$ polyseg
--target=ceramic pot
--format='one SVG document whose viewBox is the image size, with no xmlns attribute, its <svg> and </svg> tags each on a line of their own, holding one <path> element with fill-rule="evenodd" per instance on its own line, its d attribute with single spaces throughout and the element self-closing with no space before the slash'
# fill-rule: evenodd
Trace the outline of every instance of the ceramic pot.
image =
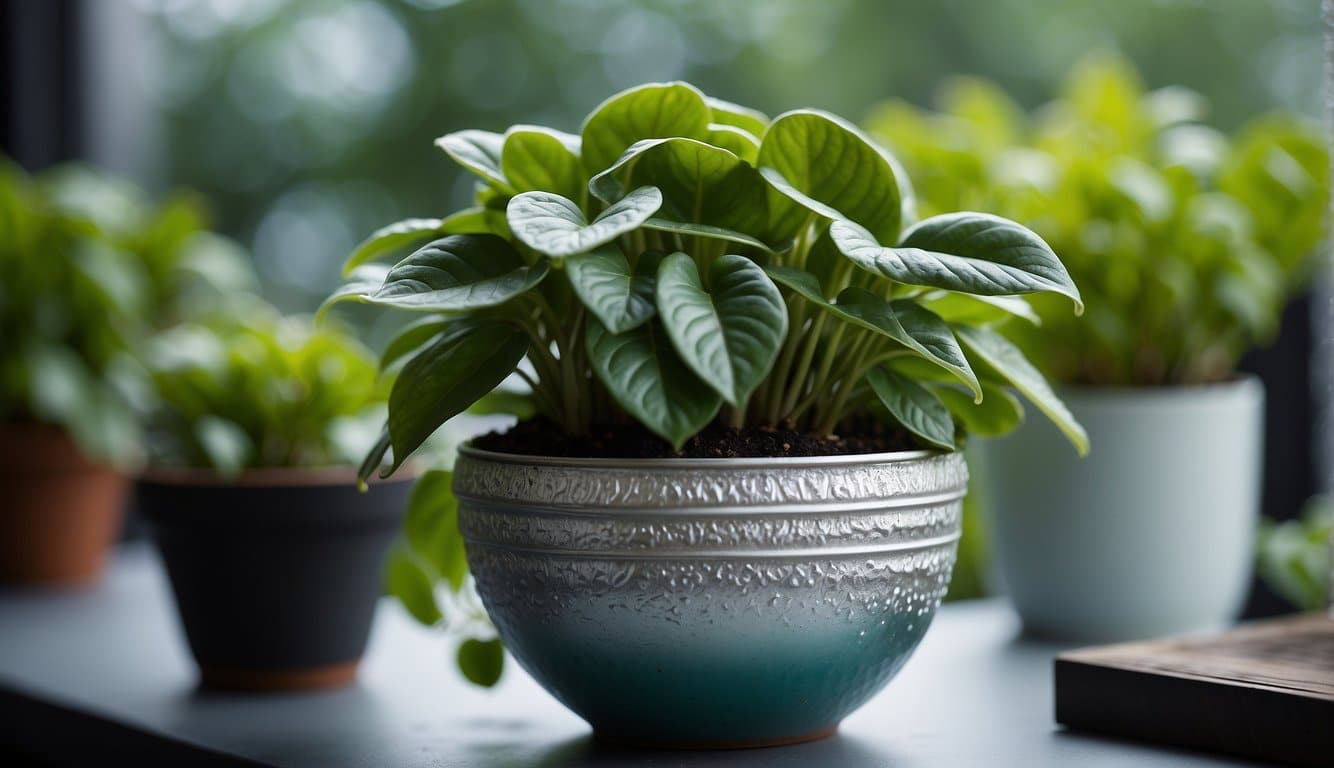
<svg viewBox="0 0 1334 768">
<path fill-rule="evenodd" d="M 565 459 L 498 454 L 463 447 L 455 468 L 454 485 L 470 564 L 477 588 L 509 651 L 551 694 L 590 723 L 601 739 L 641 745 L 714 748 L 790 743 L 822 737 L 887 683 L 920 642 L 948 585 L 955 554 L 968 471 L 961 455 L 924 452 L 814 458 L 667 460 Z"/>
<path fill-rule="evenodd" d="M 128 479 L 116 471 L 86 458 L 66 432 L 54 427 L 32 424 L 0 426 L 0 486 L 5 496 L 0 522 L 0 581 L 28 585 L 71 586 L 94 582 L 101 573 L 106 554 L 121 530 Z"/>
<path fill-rule="evenodd" d="M 245 690 L 288 690 L 337 686 L 352 681 L 365 648 L 382 585 L 382 562 L 400 525 L 412 483 L 411 477 L 374 483 L 365 494 L 357 491 L 354 469 L 340 470 L 252 470 L 230 481 L 206 471 L 152 472 L 137 483 L 139 509 L 151 526 L 170 579 L 183 628 L 206 687 Z"/>
<path fill-rule="evenodd" d="M 984 505 L 988 510 L 1000 575 L 1029 634 L 1062 640 L 1109 642 L 1212 629 L 1231 623 L 1240 611 L 1250 583 L 1259 506 L 1264 391 L 1258 379 L 1249 377 L 1211 386 L 1152 389 L 1065 389 L 1060 394 L 1090 436 L 1091 452 L 1082 460 L 1049 422 L 1036 418 L 1002 441 L 980 441 L 976 455 Z"/>
</svg>

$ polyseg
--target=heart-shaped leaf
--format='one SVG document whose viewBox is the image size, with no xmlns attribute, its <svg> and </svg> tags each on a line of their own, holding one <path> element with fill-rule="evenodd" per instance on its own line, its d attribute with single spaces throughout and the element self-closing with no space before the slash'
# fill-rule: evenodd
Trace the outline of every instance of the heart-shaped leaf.
<svg viewBox="0 0 1334 768">
<path fill-rule="evenodd" d="M 1017 223 L 989 214 L 964 212 L 940 215 L 922 221 L 906 232 L 899 247 L 882 247 L 866 229 L 847 221 L 835 221 L 830 228 L 830 235 L 841 252 L 863 269 L 909 284 L 937 287 L 976 295 L 1001 295 L 1040 292 L 1054 292 L 1069 297 L 1081 312 L 1083 306 L 1077 288 L 1057 256 L 1039 236 Z"/>
<path fill-rule="evenodd" d="M 706 102 L 711 111 L 711 122 L 736 127 L 749 133 L 757 139 L 763 136 L 769 122 L 768 117 L 763 113 L 753 109 L 712 97 L 707 97 Z"/>
<path fill-rule="evenodd" d="M 702 140 L 707 138 L 711 112 L 702 93 L 686 82 L 647 84 L 626 90 L 611 97 L 594 110 L 582 127 L 582 152 L 585 170 L 592 175 L 610 166 L 630 146 L 643 139 L 674 137 L 688 137 Z"/>
<path fill-rule="evenodd" d="M 469 129 L 448 134 L 437 139 L 434 143 L 460 165 L 490 183 L 508 191 L 512 189 L 502 170 L 502 155 L 505 137 L 501 134 L 479 130 Z"/>
<path fill-rule="evenodd" d="M 427 245 L 391 269 L 380 288 L 371 295 L 360 297 L 365 303 L 422 311 L 455 312 L 472 310 L 499 305 L 533 288 L 546 277 L 550 268 L 545 261 L 526 267 L 517 251 L 505 239 L 492 235 L 452 235 Z"/>
<path fill-rule="evenodd" d="M 934 393 L 914 380 L 882 366 L 871 370 L 866 378 L 876 396 L 899 424 L 931 445 L 948 450 L 956 448 L 954 422 L 948 408 Z"/>
<path fill-rule="evenodd" d="M 580 137 L 537 126 L 514 126 L 506 133 L 501 158 L 501 167 L 503 175 L 517 192 L 540 191 L 554 193 L 578 202 L 583 200 L 587 193 L 586 186 L 587 178 L 579 157 Z"/>
<path fill-rule="evenodd" d="M 601 249 L 594 252 L 572 256 L 566 262 L 566 273 L 573 289 L 587 308 L 598 317 L 611 333 L 617 334 L 634 329 L 650 319 L 656 314 L 653 295 L 656 270 L 662 255 L 650 252 L 641 255 L 633 273 L 626 258 L 618 249 Z"/>
<path fill-rule="evenodd" d="M 357 267 L 380 256 L 417 243 L 437 235 L 444 223 L 443 219 L 423 218 L 410 218 L 388 225 L 377 230 L 359 244 L 346 261 L 343 268 L 343 273 L 346 277 Z"/>
<path fill-rule="evenodd" d="M 709 270 L 710 289 L 706 292 L 694 260 L 683 252 L 666 256 L 659 267 L 656 288 L 657 303 L 664 327 L 681 357 L 695 373 L 733 405 L 742 406 L 770 369 L 782 345 L 788 326 L 787 312 L 781 294 L 761 268 L 743 256 L 727 255 L 713 261 Z"/>
<path fill-rule="evenodd" d="M 393 454 L 393 465 L 380 475 L 388 476 L 440 426 L 491 391 L 513 372 L 528 350 L 528 336 L 508 324 L 468 319 L 454 324 L 437 340 L 409 361 L 398 375 L 390 392 L 388 428 Z"/>
<path fill-rule="evenodd" d="M 962 425 L 968 434 L 980 437 L 998 437 L 1010 433 L 1024 421 L 1024 410 L 1022 404 L 1004 387 L 982 380 L 983 400 L 978 404 L 970 394 L 951 386 L 931 387 L 934 392 Z"/>
<path fill-rule="evenodd" d="M 768 128 L 763 137 L 758 159 L 761 173 L 778 191 L 815 213 L 830 219 L 847 219 L 860 224 L 878 237 L 892 240 L 898 236 L 902 223 L 902 197 L 900 180 L 888 155 L 855 127 L 830 114 L 811 110 L 799 110 L 780 115 Z"/>
<path fill-rule="evenodd" d="M 790 239 L 802 222 L 801 208 L 774 191 L 752 166 L 730 151 L 705 142 L 684 138 L 643 140 L 632 147 L 611 167 L 591 180 L 590 189 L 599 198 L 609 200 L 627 185 L 654 184 L 663 192 L 663 219 L 678 222 L 700 224 L 746 235 L 775 245 Z"/>
<path fill-rule="evenodd" d="M 958 337 L 969 351 L 999 378 L 1008 382 L 1046 415 L 1072 442 L 1081 456 L 1087 454 L 1089 447 L 1087 434 L 1068 409 L 1052 390 L 1042 375 L 1013 343 L 993 329 L 964 326 L 959 326 L 956 330 Z"/>
<path fill-rule="evenodd" d="M 557 259 L 589 251 L 639 227 L 662 206 L 662 194 L 656 187 L 646 186 L 634 190 L 620 200 L 610 205 L 589 224 L 578 205 L 559 195 L 543 192 L 527 192 L 516 196 L 508 203 L 507 218 L 515 237 L 533 249 Z"/>
<path fill-rule="evenodd" d="M 679 450 L 686 440 L 710 422 L 721 408 L 722 398 L 694 375 L 677 354 L 659 323 L 653 321 L 621 334 L 613 334 L 594 316 L 589 319 L 586 330 L 586 345 L 590 365 L 616 401 L 639 422 Z"/>
<path fill-rule="evenodd" d="M 888 301 L 861 288 L 851 287 L 841 292 L 836 301 L 831 302 L 824 298 L 818 279 L 809 273 L 788 267 L 770 267 L 766 271 L 772 279 L 844 321 L 885 336 L 912 350 L 931 363 L 951 373 L 980 397 L 981 389 L 978 380 L 951 329 L 940 317 L 910 300 Z"/>
</svg>

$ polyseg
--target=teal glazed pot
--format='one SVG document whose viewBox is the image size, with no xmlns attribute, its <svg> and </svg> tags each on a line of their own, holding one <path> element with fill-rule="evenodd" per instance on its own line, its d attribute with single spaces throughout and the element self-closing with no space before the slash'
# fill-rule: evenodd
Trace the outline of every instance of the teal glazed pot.
<svg viewBox="0 0 1334 768">
<path fill-rule="evenodd" d="M 460 522 L 477 588 L 507 647 L 520 664 L 555 697 L 590 723 L 600 739 L 646 746 L 711 748 L 774 745 L 820 738 L 883 687 L 905 663 L 925 633 L 949 581 L 956 554 L 968 470 L 961 455 L 920 452 L 809 458 L 664 460 L 570 459 L 499 454 L 463 447 L 455 469 L 454 488 L 460 503 Z"/>
</svg>

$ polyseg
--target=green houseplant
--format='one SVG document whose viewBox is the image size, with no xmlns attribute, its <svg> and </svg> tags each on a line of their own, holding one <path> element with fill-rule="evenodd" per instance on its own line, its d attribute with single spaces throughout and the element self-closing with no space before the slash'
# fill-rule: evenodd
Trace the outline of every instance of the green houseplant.
<svg viewBox="0 0 1334 768">
<path fill-rule="evenodd" d="M 142 340 L 156 329 L 223 301 L 228 291 L 249 287 L 252 280 L 244 259 L 230 243 L 205 231 L 202 209 L 195 199 L 181 194 L 155 206 L 130 187 L 84 169 L 59 168 L 33 178 L 0 157 L 0 306 L 0 444 L 5 482 L 14 494 L 0 533 L 0 578 L 22 582 L 81 583 L 97 576 L 104 553 L 118 531 L 126 480 L 120 471 L 137 463 L 142 453 L 134 409 L 145 391 L 135 353 Z"/>
<path fill-rule="evenodd" d="M 1327 497 L 1316 497 L 1309 500 L 1301 518 L 1277 523 L 1267 519 L 1262 521 L 1258 550 L 1258 570 L 1261 577 L 1271 589 L 1298 609 L 1311 611 L 1329 608 L 1334 588 L 1334 506 Z"/>
<path fill-rule="evenodd" d="M 964 434 L 1003 434 L 1022 419 L 1017 389 L 1083 449 L 1084 433 L 1017 348 L 990 325 L 1031 309 L 1017 294 L 1050 291 L 1079 308 L 1079 293 L 1051 248 L 1025 227 L 987 214 L 957 213 L 915 221 L 909 182 L 890 155 L 840 118 L 807 109 L 774 118 L 705 96 L 687 83 L 648 84 L 614 96 L 592 111 L 578 136 L 536 126 L 449 134 L 436 143 L 478 179 L 476 205 L 444 218 L 401 221 L 372 235 L 348 260 L 349 283 L 330 298 L 421 312 L 383 356 L 401 369 L 390 393 L 387 426 L 361 473 L 392 472 L 432 431 L 467 408 L 511 409 L 525 419 L 507 434 L 486 436 L 463 448 L 452 478 L 469 565 L 502 639 L 521 664 L 606 738 L 645 743 L 722 745 L 780 743 L 823 735 L 890 677 L 916 645 L 948 581 L 966 476 L 956 448 Z M 388 269 L 373 260 L 422 240 L 428 242 Z M 755 642 L 771 642 L 773 653 L 754 654 Z M 511 377 L 527 390 L 495 389 Z"/>
<path fill-rule="evenodd" d="M 947 89 L 938 113 L 894 103 L 879 110 L 868 123 L 922 180 L 920 203 L 929 212 L 976 204 L 1026 223 L 1055 247 L 1083 292 L 1088 312 L 1075 324 L 1041 296 L 1031 303 L 1041 324 L 1010 323 L 1006 332 L 1054 382 L 1098 447 L 1086 462 L 1070 462 L 1054 434 L 1033 423 L 1003 446 L 981 446 L 979 456 L 992 510 L 1001 573 L 1030 631 L 1076 639 L 1109 640 L 1207 628 L 1233 619 L 1248 588 L 1257 505 L 1263 395 L 1258 380 L 1235 373 L 1240 355 L 1275 335 L 1284 304 L 1311 276 L 1328 206 L 1328 155 L 1319 131 L 1288 115 L 1258 117 L 1231 137 L 1201 122 L 1206 106 L 1198 95 L 1178 87 L 1147 91 L 1124 59 L 1095 54 L 1074 70 L 1060 97 L 1029 118 L 995 87 L 978 80 L 960 80 Z"/>
<path fill-rule="evenodd" d="M 149 466 L 136 485 L 140 508 L 151 525 L 169 574 L 185 633 L 207 686 L 256 690 L 282 690 L 339 685 L 352 680 L 365 647 L 381 585 L 382 562 L 402 521 L 412 479 L 374 484 L 365 495 L 356 489 L 356 462 L 374 440 L 383 414 L 384 385 L 372 354 L 353 339 L 332 330 L 314 330 L 308 318 L 282 318 L 258 304 L 246 308 L 244 325 L 234 317 L 178 326 L 155 338 L 147 358 L 158 401 L 149 418 Z"/>
</svg>

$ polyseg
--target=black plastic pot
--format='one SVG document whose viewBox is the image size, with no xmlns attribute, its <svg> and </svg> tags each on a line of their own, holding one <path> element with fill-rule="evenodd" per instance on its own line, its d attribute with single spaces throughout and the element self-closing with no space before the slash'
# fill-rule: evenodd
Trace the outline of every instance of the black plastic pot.
<svg viewBox="0 0 1334 768">
<path fill-rule="evenodd" d="M 151 524 L 171 582 L 188 642 L 207 687 L 250 690 L 289 690 L 336 686 L 352 681 L 366 645 L 377 601 L 382 592 L 382 561 L 400 525 L 412 484 L 411 478 L 374 483 L 366 493 L 359 492 L 351 470 L 255 470 L 229 481 L 207 471 L 152 472 L 137 483 L 139 509 Z"/>
</svg>

